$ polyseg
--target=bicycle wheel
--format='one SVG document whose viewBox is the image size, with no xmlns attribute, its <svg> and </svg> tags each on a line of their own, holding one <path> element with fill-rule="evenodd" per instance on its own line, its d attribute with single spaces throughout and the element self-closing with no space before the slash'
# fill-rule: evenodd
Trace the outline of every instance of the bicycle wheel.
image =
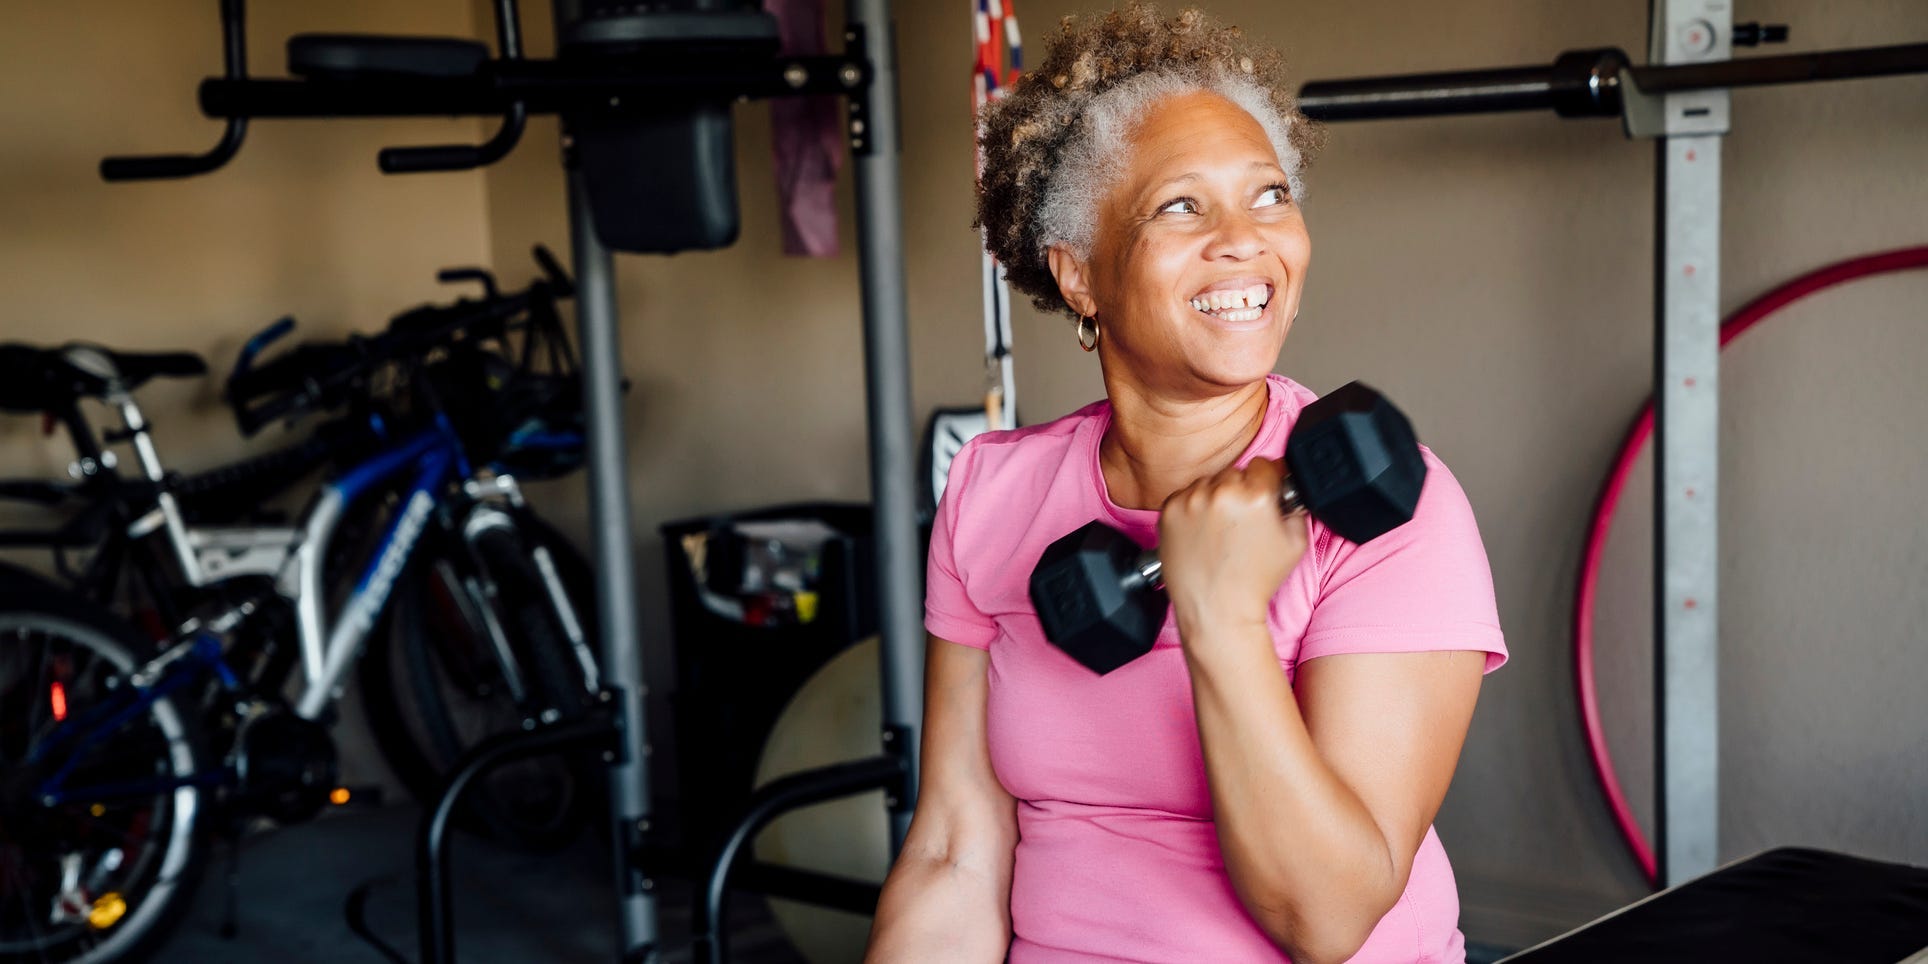
<svg viewBox="0 0 1928 964">
<path fill-rule="evenodd" d="M 532 728 L 543 723 L 546 709 L 570 718 L 580 713 L 589 699 L 581 672 L 529 556 L 537 545 L 548 548 L 566 593 L 587 631 L 592 603 L 587 565 L 560 534 L 533 516 L 520 517 L 518 527 L 481 534 L 479 561 L 454 532 L 426 538 L 396 591 L 389 619 L 370 640 L 359 670 L 368 720 L 386 757 L 417 798 L 426 801 L 438 792 L 457 758 L 489 736 Z M 587 768 L 577 759 L 539 757 L 502 765 L 471 789 L 457 819 L 464 828 L 528 849 L 551 849 L 572 840 L 583 821 L 581 790 Z M 513 684 L 504 671 L 505 660 L 517 677 Z"/>
<path fill-rule="evenodd" d="M 136 960 L 152 952 L 183 916 L 199 882 L 209 848 L 204 819 L 209 790 L 191 785 L 142 793 L 137 786 L 205 774 L 206 755 L 189 715 L 172 697 L 161 697 L 119 723 L 99 741 L 81 743 L 66 722 L 78 723 L 124 692 L 145 648 L 132 629 L 56 588 L 0 588 L 0 961 L 93 962 Z M 102 789 L 96 797 L 48 804 L 38 794 L 45 779 L 69 766 L 65 787 Z"/>
</svg>

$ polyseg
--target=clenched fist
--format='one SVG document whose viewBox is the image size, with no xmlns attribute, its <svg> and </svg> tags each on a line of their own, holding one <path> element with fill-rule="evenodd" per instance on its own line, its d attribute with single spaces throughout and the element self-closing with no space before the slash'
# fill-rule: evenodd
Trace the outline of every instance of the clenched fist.
<svg viewBox="0 0 1928 964">
<path fill-rule="evenodd" d="M 1308 548 L 1309 522 L 1303 511 L 1282 516 L 1280 496 L 1286 471 L 1280 461 L 1258 458 L 1242 468 L 1229 467 L 1177 491 L 1163 503 L 1159 524 L 1159 554 L 1181 639 L 1224 636 L 1217 629 L 1265 624 L 1269 602 Z"/>
</svg>

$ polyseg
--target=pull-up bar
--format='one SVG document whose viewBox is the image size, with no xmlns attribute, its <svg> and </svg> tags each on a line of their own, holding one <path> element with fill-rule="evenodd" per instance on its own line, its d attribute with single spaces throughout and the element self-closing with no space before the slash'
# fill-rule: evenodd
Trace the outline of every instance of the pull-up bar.
<svg viewBox="0 0 1928 964">
<path fill-rule="evenodd" d="M 1623 51 L 1611 48 L 1568 51 L 1547 65 L 1317 81 L 1301 87 L 1299 105 L 1311 118 L 1339 121 L 1544 110 L 1569 118 L 1620 116 L 1627 136 L 1657 140 L 1656 322 L 1655 612 L 1657 883 L 1668 886 L 1707 873 L 1719 863 L 1718 786 L 1718 375 L 1721 136 L 1729 130 L 1729 89 L 1928 72 L 1928 42 L 1731 60 L 1733 46 L 1785 38 L 1786 28 L 1734 25 L 1728 0 L 1652 0 L 1649 66 L 1634 66 Z M 1616 814 L 1631 846 L 1642 848 L 1630 814 Z M 1618 794 L 1603 760 L 1596 760 L 1606 791 Z"/>
<path fill-rule="evenodd" d="M 617 741 L 610 767 L 621 961 L 648 962 L 660 955 L 653 884 L 651 800 L 627 479 L 612 251 L 662 252 L 726 246 L 737 234 L 730 105 L 739 99 L 822 93 L 843 95 L 856 190 L 871 491 L 876 524 L 883 723 L 878 756 L 790 776 L 747 803 L 736 843 L 708 856 L 694 950 L 707 961 L 722 958 L 721 908 L 741 844 L 774 814 L 803 803 L 878 789 L 886 791 L 892 854 L 900 848 L 915 804 L 922 707 L 921 541 L 917 530 L 898 155 L 897 97 L 888 0 L 849 0 L 841 55 L 781 57 L 775 20 L 752 3 L 691 0 L 644 5 L 601 0 L 556 4 L 557 57 L 537 60 L 522 56 L 515 0 L 494 0 L 498 50 L 469 39 L 311 35 L 290 39 L 288 79 L 247 76 L 243 0 L 219 0 L 224 71 L 200 84 L 202 112 L 227 123 L 219 143 L 203 154 L 106 158 L 99 171 L 109 181 L 188 177 L 226 165 L 241 147 L 250 118 L 500 115 L 504 124 L 484 144 L 390 147 L 379 156 L 386 173 L 473 168 L 497 161 L 518 143 L 527 114 L 559 114 L 562 120 L 583 361 L 589 488 L 608 725 L 566 739 Z M 874 896 L 875 884 L 753 863 L 744 875 L 777 882 L 786 896 L 839 904 Z M 439 964 L 453 955 L 442 889 L 424 884 L 422 957 Z M 538 729 L 527 748 L 496 741 L 480 744 L 455 765 L 457 788 L 496 760 L 558 741 Z M 423 875 L 439 865 L 440 837 L 424 823 Z"/>
<path fill-rule="evenodd" d="M 1614 48 L 1567 51 L 1551 64 L 1310 82 L 1301 88 L 1298 104 L 1306 115 L 1315 119 L 1336 121 L 1553 109 L 1563 117 L 1620 117 L 1630 97 L 1928 72 L 1928 43 L 1903 45 L 1836 50 L 1681 65 L 1634 66 L 1624 51 Z"/>
</svg>

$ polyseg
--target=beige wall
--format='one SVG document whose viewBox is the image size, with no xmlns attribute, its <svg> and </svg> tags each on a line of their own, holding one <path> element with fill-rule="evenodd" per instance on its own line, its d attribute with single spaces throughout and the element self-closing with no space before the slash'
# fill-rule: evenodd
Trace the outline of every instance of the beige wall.
<svg viewBox="0 0 1928 964">
<path fill-rule="evenodd" d="M 193 350 L 208 359 L 214 379 L 156 383 L 140 393 L 165 464 L 187 472 L 283 441 L 279 427 L 244 442 L 219 399 L 219 384 L 246 338 L 281 314 L 297 316 L 299 338 L 378 328 L 395 311 L 443 295 L 433 277 L 440 266 L 485 263 L 490 257 L 482 175 L 472 173 L 388 177 L 377 171 L 374 156 L 383 145 L 477 140 L 477 121 L 263 121 L 253 124 L 238 158 L 215 175 L 181 181 L 105 184 L 97 174 L 98 159 L 111 154 L 199 152 L 216 142 L 221 128 L 196 110 L 195 84 L 221 68 L 221 50 L 213 3 L 193 0 L 68 4 L 8 0 L 0 12 L 0 271 L 0 340 L 54 344 L 78 338 L 132 350 Z M 284 38 L 305 30 L 469 35 L 476 33 L 469 6 L 459 0 L 399 5 L 366 0 L 323 5 L 258 0 L 248 6 L 252 72 L 285 74 Z M 0 416 L 0 476 L 63 474 L 73 454 L 62 436 L 42 440 L 36 418 Z M 353 783 L 388 778 L 369 753 L 353 706 L 344 713 L 344 776 Z M 0 524 L 23 517 L 9 505 Z M 14 553 L 8 558 L 32 564 L 33 554 Z"/>
<path fill-rule="evenodd" d="M 1652 147 L 1625 141 L 1613 123 L 1503 116 L 1340 126 L 1310 178 L 1314 267 L 1303 313 L 1279 369 L 1320 391 L 1365 377 L 1397 399 L 1463 483 L 1481 520 L 1514 661 L 1490 680 L 1440 829 L 1459 871 L 1469 935 L 1505 943 L 1532 940 L 1628 901 L 1640 887 L 1591 785 L 1571 699 L 1566 619 L 1586 512 L 1622 428 L 1648 389 L 1651 339 Z M 92 179 L 98 154 L 211 142 L 214 127 L 193 117 L 185 86 L 216 60 L 201 4 L 116 7 L 122 30 L 81 34 L 83 15 L 14 3 L 0 47 L 10 76 L 35 77 L 36 97 L 12 84 L 0 105 L 9 140 L 0 187 L 0 255 L 13 297 L 7 336 L 202 348 L 224 363 L 245 332 L 284 310 L 325 325 L 363 324 L 430 292 L 433 267 L 488 258 L 511 282 L 527 276 L 529 243 L 567 248 L 553 123 L 535 122 L 524 149 L 486 174 L 383 180 L 371 166 L 377 145 L 473 132 L 473 125 L 262 123 L 233 171 L 195 183 L 108 188 Z M 1920 417 L 1928 396 L 1911 363 L 1928 352 L 1928 274 L 1869 281 L 1801 305 L 1731 349 L 1724 377 L 1723 724 L 1724 854 L 1795 841 L 1928 862 L 1928 787 L 1922 581 L 1928 546 L 1916 493 L 1928 487 Z M 765 108 L 738 108 L 743 241 L 729 251 L 619 260 L 631 484 L 650 674 L 666 690 L 670 651 L 658 524 L 672 518 L 801 499 L 866 497 L 854 238 L 846 219 L 844 257 L 819 262 L 780 257 Z M 1791 274 L 1853 253 L 1925 241 L 1928 78 L 1739 92 L 1726 149 L 1722 307 L 1730 309 Z M 914 395 L 921 411 L 976 398 L 981 376 L 963 4 L 900 3 L 906 229 Z M 1300 79 L 1546 61 L 1562 49 L 1609 44 L 1644 50 L 1645 4 L 1362 2 L 1342 5 L 1225 0 L 1215 10 L 1287 51 Z M 1611 547 L 1600 625 L 1602 693 L 1624 775 L 1640 801 L 1649 789 L 1645 493 L 1635 491 Z M 1020 407 L 1027 422 L 1046 420 L 1098 396 L 1102 386 L 1065 325 L 1025 310 L 1016 319 Z M 1928 34 L 1915 0 L 1846 0 L 1826 7 L 1754 0 L 1745 16 L 1794 24 L 1794 49 L 1881 44 Z M 477 3 L 423 9 L 364 4 L 323 13 L 260 3 L 253 31 L 264 72 L 287 31 L 335 27 L 480 34 Z M 170 410 L 205 413 L 202 431 L 161 436 L 184 465 L 204 464 L 238 448 L 206 389 L 159 389 Z M 579 479 L 546 486 L 545 511 L 582 532 Z M 1092 5 L 1039 1 L 1020 5 L 1033 50 L 1058 14 Z M 56 467 L 21 426 L 7 425 L 9 465 Z M 534 50 L 546 47 L 546 11 L 524 11 Z M 179 32 L 180 49 L 154 50 L 156 31 Z"/>
</svg>

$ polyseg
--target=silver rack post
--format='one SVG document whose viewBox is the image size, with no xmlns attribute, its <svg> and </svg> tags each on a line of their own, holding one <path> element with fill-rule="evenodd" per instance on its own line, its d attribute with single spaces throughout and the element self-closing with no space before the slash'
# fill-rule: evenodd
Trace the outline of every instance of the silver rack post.
<svg viewBox="0 0 1928 964">
<path fill-rule="evenodd" d="M 659 938 L 653 885 L 636 863 L 633 844 L 650 829 L 649 745 L 644 708 L 645 686 L 642 663 L 626 474 L 627 459 L 621 391 L 621 362 L 612 257 L 596 235 L 580 173 L 568 173 L 568 195 L 584 388 L 588 481 L 602 659 L 606 688 L 616 698 L 622 750 L 607 771 L 613 824 L 621 961 L 650 961 Z"/>
<path fill-rule="evenodd" d="M 925 635 L 922 626 L 922 553 L 916 519 L 915 466 L 907 330 L 907 296 L 904 276 L 896 64 L 888 0 L 849 0 L 847 41 L 861 40 L 873 73 L 865 109 L 851 117 L 864 327 L 871 486 L 875 518 L 876 561 L 881 635 L 880 656 L 883 733 L 886 749 L 901 753 L 907 765 L 904 798 L 890 801 L 891 853 L 895 858 L 907 831 L 918 784 Z"/>
<path fill-rule="evenodd" d="M 1722 88 L 1661 95 L 1664 128 L 1656 141 L 1659 204 L 1657 212 L 1655 378 L 1656 383 L 1655 558 L 1656 853 L 1660 886 L 1670 886 L 1711 872 L 1718 864 L 1718 470 L 1720 188 L 1721 146 L 1729 124 L 1729 93 Z M 1652 0 L 1649 63 L 1672 64 L 1731 58 L 1732 4 L 1725 0 Z"/>
</svg>

